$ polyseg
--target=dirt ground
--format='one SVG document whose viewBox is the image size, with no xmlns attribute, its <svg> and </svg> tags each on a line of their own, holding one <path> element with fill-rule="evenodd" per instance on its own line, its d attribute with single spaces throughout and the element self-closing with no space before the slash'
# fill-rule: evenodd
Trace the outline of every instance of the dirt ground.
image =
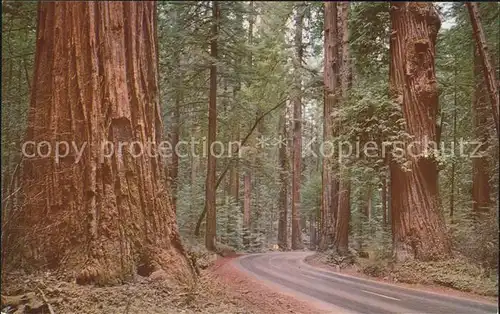
<svg viewBox="0 0 500 314">
<path fill-rule="evenodd" d="M 70 282 L 54 274 L 48 273 L 37 275 L 25 275 L 21 273 L 4 274 L 4 284 L 2 288 L 2 313 L 28 313 L 37 314 L 86 313 L 90 314 L 105 313 L 142 313 L 153 314 L 202 313 L 232 314 L 255 313 L 269 314 L 282 313 L 321 313 L 313 307 L 288 296 L 275 292 L 242 273 L 229 263 L 232 258 L 218 258 L 214 264 L 202 272 L 196 287 L 189 289 L 176 288 L 162 279 L 161 273 L 147 277 L 137 276 L 132 282 L 118 286 L 100 287 L 85 285 L 78 285 L 74 282 Z"/>
</svg>

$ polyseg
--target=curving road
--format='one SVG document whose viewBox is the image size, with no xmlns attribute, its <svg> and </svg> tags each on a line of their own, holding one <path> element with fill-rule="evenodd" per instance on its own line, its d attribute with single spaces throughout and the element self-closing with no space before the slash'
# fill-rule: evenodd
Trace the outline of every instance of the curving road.
<svg viewBox="0 0 500 314">
<path fill-rule="evenodd" d="M 496 305 L 465 299 L 391 285 L 341 274 L 314 267 L 305 263 L 304 258 L 314 253 L 308 252 L 288 252 L 284 253 L 271 253 L 246 255 L 234 260 L 235 267 L 263 281 L 268 285 L 287 294 L 299 297 L 315 304 L 322 309 L 334 313 L 364 313 L 368 314 L 389 313 L 424 313 L 449 314 L 498 313 Z"/>
</svg>

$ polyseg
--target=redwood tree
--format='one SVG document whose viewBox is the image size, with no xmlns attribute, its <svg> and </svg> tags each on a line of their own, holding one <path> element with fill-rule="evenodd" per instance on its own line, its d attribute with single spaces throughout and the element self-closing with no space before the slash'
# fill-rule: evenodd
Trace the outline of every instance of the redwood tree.
<svg viewBox="0 0 500 314">
<path fill-rule="evenodd" d="M 338 63 L 337 59 L 338 51 L 337 28 L 337 6 L 335 2 L 324 2 L 324 75 L 323 73 L 324 88 L 323 125 L 323 142 L 331 141 L 333 133 L 332 134 L 331 115 L 336 105 L 337 80 L 338 72 Z M 334 217 L 334 213 L 337 209 L 334 205 L 333 198 L 333 194 L 338 192 L 334 190 L 337 186 L 335 177 L 331 170 L 332 164 L 330 159 L 323 155 L 322 164 L 322 184 L 320 232 L 321 236 L 319 246 L 321 250 L 326 249 L 333 239 Z"/>
<path fill-rule="evenodd" d="M 300 195 L 301 173 L 302 169 L 301 165 L 302 153 L 302 101 L 301 96 L 302 90 L 300 72 L 300 67 L 303 56 L 302 37 L 304 13 L 304 8 L 300 5 L 297 9 L 298 11 L 295 17 L 295 33 L 294 42 L 296 50 L 295 73 L 295 88 L 293 98 L 293 156 L 292 179 L 292 218 L 291 245 L 293 250 L 302 248 L 303 246 L 301 234 L 300 215 Z"/>
<path fill-rule="evenodd" d="M 343 254 L 347 253 L 348 249 L 349 226 L 350 216 L 350 186 L 349 169 L 346 169 L 340 176 L 339 183 L 337 216 L 335 222 L 334 245 L 338 253 Z M 347 105 L 346 102 L 348 98 L 348 90 L 350 86 L 351 72 L 349 58 L 349 48 L 348 44 L 349 34 L 348 23 L 349 5 L 348 1 L 343 3 L 334 3 L 341 8 L 340 13 L 339 30 L 338 34 L 341 39 L 341 51 L 339 51 L 340 71 L 340 85 L 342 105 Z M 342 169 L 342 164 L 338 166 Z"/>
<path fill-rule="evenodd" d="M 278 245 L 281 250 L 287 250 L 288 248 L 288 202 L 288 162 L 286 145 L 280 144 L 278 154 L 279 154 L 280 176 L 279 210 L 278 233 Z M 279 121 L 279 131 L 283 139 L 287 139 L 286 126 L 286 107 L 285 107 Z"/>
<path fill-rule="evenodd" d="M 436 141 L 436 122 L 438 107 L 438 97 L 435 70 L 435 43 L 440 24 L 439 16 L 432 3 L 414 2 L 392 2 L 390 13 L 392 28 L 390 47 L 391 51 L 390 83 L 392 97 L 401 107 L 406 124 L 406 131 L 415 141 L 412 155 L 406 155 L 409 171 L 403 170 L 401 164 L 391 161 L 391 201 L 393 240 L 393 248 L 396 260 L 400 261 L 415 258 L 421 260 L 434 260 L 450 255 L 450 243 L 447 236 L 443 216 L 439 208 L 438 179 L 437 163 L 431 154 L 426 154 L 426 140 Z"/>
<path fill-rule="evenodd" d="M 476 48 L 474 56 L 474 73 L 476 84 L 473 102 L 474 124 L 474 128 L 476 140 L 482 143 L 481 147 L 476 154 L 481 154 L 481 156 L 474 156 L 472 163 L 472 169 L 473 173 L 472 184 L 473 213 L 487 212 L 491 206 L 490 195 L 489 173 L 488 156 L 486 156 L 486 151 L 488 147 L 489 137 L 489 129 L 490 115 L 487 106 L 486 87 L 485 89 L 484 79 L 480 57 Z"/>
<path fill-rule="evenodd" d="M 208 115 L 208 138 L 207 142 L 208 150 L 207 154 L 208 158 L 207 163 L 206 191 L 205 198 L 207 214 L 206 217 L 206 224 L 205 245 L 208 250 L 215 250 L 216 226 L 216 192 L 217 188 L 216 183 L 216 157 L 212 154 L 211 147 L 216 140 L 217 122 L 217 110 L 216 106 L 217 98 L 217 64 L 216 66 L 218 42 L 217 44 L 219 13 L 219 5 L 216 1 L 212 1 L 212 36 L 210 44 L 211 56 L 213 60 L 210 69 L 210 89 Z"/>
<path fill-rule="evenodd" d="M 497 133 L 500 138 L 499 112 L 499 95 L 497 83 L 495 76 L 495 69 L 492 64 L 488 50 L 486 38 L 480 18 L 479 9 L 479 4 L 474 2 L 466 2 L 473 30 L 473 34 L 475 38 L 478 55 L 483 68 L 483 73 L 485 84 L 486 85 L 490 101 L 491 110 Z"/>
<path fill-rule="evenodd" d="M 39 2 L 35 67 L 26 140 L 47 141 L 54 147 L 56 141 L 70 143 L 61 153 L 69 152 L 68 156 L 58 159 L 50 157 L 24 158 L 23 173 L 25 202 L 20 215 L 15 243 L 10 251 L 12 262 L 32 268 L 53 269 L 74 273 L 78 283 L 117 283 L 138 273 L 145 276 L 160 268 L 179 280 L 188 280 L 192 273 L 180 239 L 170 198 L 170 191 L 166 188 L 164 164 L 157 150 L 140 155 L 139 145 L 123 147 L 120 153 L 117 144 L 137 141 L 145 145 L 161 141 L 163 128 L 158 97 L 156 21 L 156 7 L 154 2 Z M 80 159 L 73 148 L 73 144 L 84 149 Z M 110 145 L 102 146 L 106 141 L 114 143 L 115 149 L 112 155 Z"/>
</svg>

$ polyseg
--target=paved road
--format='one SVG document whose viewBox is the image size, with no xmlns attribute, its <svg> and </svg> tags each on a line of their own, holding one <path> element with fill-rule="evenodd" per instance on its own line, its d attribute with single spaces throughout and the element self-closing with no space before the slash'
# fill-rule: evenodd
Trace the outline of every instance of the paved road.
<svg viewBox="0 0 500 314">
<path fill-rule="evenodd" d="M 475 301 L 395 286 L 336 273 L 308 265 L 304 262 L 304 258 L 313 253 L 309 252 L 287 252 L 285 253 L 272 253 L 245 255 L 234 261 L 236 267 L 262 280 L 274 289 L 278 289 L 285 293 L 313 302 L 324 310 L 328 310 L 332 313 L 364 313 L 368 314 L 389 313 L 425 313 L 448 314 L 498 313 L 496 305 L 482 303 Z"/>
</svg>

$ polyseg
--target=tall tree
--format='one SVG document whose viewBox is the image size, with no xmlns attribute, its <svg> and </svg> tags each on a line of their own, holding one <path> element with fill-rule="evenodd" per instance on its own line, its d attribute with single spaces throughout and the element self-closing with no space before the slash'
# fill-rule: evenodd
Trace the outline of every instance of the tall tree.
<svg viewBox="0 0 500 314">
<path fill-rule="evenodd" d="M 390 12 L 392 28 L 390 47 L 391 51 L 390 83 L 392 97 L 401 106 L 406 125 L 406 132 L 414 138 L 412 155 L 405 155 L 410 172 L 402 169 L 402 165 L 392 161 L 390 166 L 391 170 L 391 202 L 393 238 L 393 249 L 396 260 L 401 261 L 409 259 L 430 260 L 442 258 L 450 255 L 450 244 L 446 232 L 443 216 L 438 206 L 439 200 L 437 181 L 437 163 L 432 154 L 428 154 L 427 141 L 436 141 L 436 122 L 438 107 L 438 99 L 435 69 L 435 43 L 440 24 L 439 16 L 432 3 L 414 2 L 392 2 Z"/>
<path fill-rule="evenodd" d="M 16 264 L 75 272 L 77 283 L 116 283 L 131 277 L 137 272 L 145 276 L 157 269 L 164 269 L 172 276 L 182 280 L 190 280 L 190 267 L 180 239 L 165 180 L 166 176 L 160 155 L 149 156 L 145 149 L 138 155 L 138 146 L 129 144 L 138 141 L 145 147 L 151 140 L 158 144 L 162 136 L 162 125 L 158 96 L 156 22 L 156 8 L 154 2 L 39 2 L 35 67 L 26 139 L 36 142 L 47 141 L 52 145 L 65 142 L 71 146 L 65 147 L 66 157 L 24 158 L 23 172 L 25 203 L 18 222 L 23 233 L 16 236 L 19 245 L 11 251 L 11 259 L 19 258 Z M 71 147 L 83 148 L 81 156 L 71 151 Z M 114 143 L 114 150 L 104 143 Z M 120 149 L 119 143 L 129 143 Z"/>
<path fill-rule="evenodd" d="M 302 166 L 301 167 L 302 153 L 302 82 L 300 72 L 303 56 L 303 43 L 302 38 L 304 14 L 305 7 L 302 5 L 297 7 L 297 12 L 295 18 L 295 28 L 294 43 L 296 51 L 294 66 L 294 75 L 295 77 L 293 97 L 293 156 L 292 179 L 292 219 L 291 242 L 291 246 L 293 250 L 303 248 L 301 232 L 300 215 L 300 190 Z"/>
<path fill-rule="evenodd" d="M 499 96 L 497 82 L 495 78 L 495 70 L 491 63 L 490 55 L 489 54 L 486 39 L 481 21 L 478 7 L 478 3 L 472 2 L 466 2 L 466 3 L 471 21 L 477 49 L 483 69 L 484 80 L 486 85 L 490 101 L 491 110 L 497 133 L 497 135 L 500 139 L 499 110 Z"/>
<path fill-rule="evenodd" d="M 280 182 L 279 207 L 278 236 L 278 245 L 281 250 L 287 250 L 288 248 L 288 201 L 288 170 L 289 170 L 286 145 L 281 142 L 279 145 L 279 150 Z M 286 124 L 286 108 L 284 108 L 283 113 L 280 117 L 279 122 L 279 132 L 283 140 L 287 139 Z"/>
<path fill-rule="evenodd" d="M 210 50 L 212 59 L 212 63 L 210 69 L 210 89 L 208 115 L 208 138 L 207 142 L 208 150 L 206 186 L 206 192 L 205 199 L 207 212 L 206 219 L 206 224 L 205 245 L 208 250 L 214 250 L 216 237 L 216 192 L 217 188 L 216 183 L 216 158 L 212 152 L 211 148 L 216 139 L 217 125 L 217 76 L 218 40 L 218 27 L 220 14 L 218 1 L 212 1 L 212 35 L 210 43 Z"/>
<path fill-rule="evenodd" d="M 335 228 L 334 245 L 338 253 L 343 254 L 347 253 L 348 249 L 349 226 L 350 216 L 350 187 L 349 168 L 342 172 L 342 165 L 339 165 L 340 167 L 339 191 L 337 215 Z M 351 70 L 349 56 L 349 31 L 348 27 L 349 5 L 348 1 L 343 3 L 334 3 L 340 7 L 340 25 L 338 34 L 341 39 L 341 51 L 339 51 L 340 71 L 340 85 L 342 104 L 346 105 L 348 98 L 348 91 L 350 86 Z"/>
<path fill-rule="evenodd" d="M 331 141 L 333 133 L 331 119 L 332 111 L 336 106 L 336 100 L 338 67 L 337 56 L 338 52 L 337 27 L 337 6 L 335 2 L 324 2 L 324 73 L 323 81 L 324 85 L 323 116 L 323 142 Z M 333 206 L 333 193 L 338 193 L 335 191 L 336 183 L 336 178 L 331 172 L 332 163 L 325 153 L 322 157 L 322 178 L 321 217 L 320 229 L 321 235 L 319 247 L 322 250 L 326 249 L 333 239 L 333 230 L 335 222 L 334 218 L 337 208 Z"/>
<path fill-rule="evenodd" d="M 489 169 L 488 157 L 486 153 L 489 143 L 489 113 L 487 107 L 486 91 L 484 77 L 482 74 L 481 58 L 476 48 L 475 50 L 474 57 L 474 69 L 475 87 L 473 99 L 473 109 L 474 117 L 473 119 L 476 141 L 480 141 L 481 145 L 476 153 L 482 156 L 474 156 L 472 162 L 472 170 L 473 174 L 472 181 L 472 189 L 473 213 L 487 212 L 491 204 L 490 198 Z"/>
</svg>

